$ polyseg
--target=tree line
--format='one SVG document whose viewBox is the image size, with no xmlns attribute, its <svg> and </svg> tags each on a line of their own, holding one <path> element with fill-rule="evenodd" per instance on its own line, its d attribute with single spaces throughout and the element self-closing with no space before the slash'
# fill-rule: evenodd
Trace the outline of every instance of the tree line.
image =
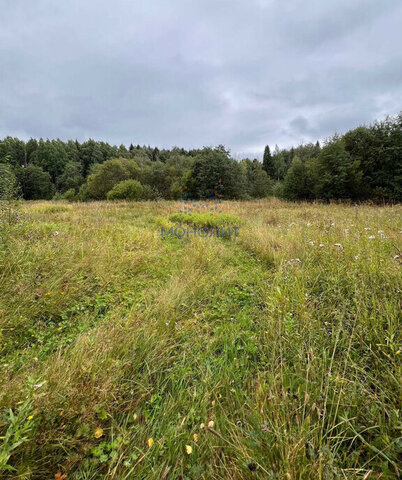
<svg viewBox="0 0 402 480">
<path fill-rule="evenodd" d="M 358 127 L 342 135 L 335 134 L 321 145 L 318 141 L 286 149 L 265 147 L 263 161 L 246 158 L 240 161 L 234 160 L 224 146 L 187 150 L 182 148 L 162 149 L 130 144 L 129 148 L 123 145 L 117 147 L 101 141 L 89 140 L 84 142 L 36 139 L 31 139 L 26 142 L 17 138 L 7 137 L 0 141 L 0 175 L 27 200 L 62 198 L 73 201 L 128 199 L 138 200 L 179 199 L 181 187 L 184 183 L 195 198 L 207 197 L 218 179 L 222 179 L 224 199 L 242 199 L 261 198 L 273 195 L 292 200 L 336 200 L 401 202 L 402 198 L 402 111 L 398 116 L 375 122 L 371 125 Z"/>
</svg>

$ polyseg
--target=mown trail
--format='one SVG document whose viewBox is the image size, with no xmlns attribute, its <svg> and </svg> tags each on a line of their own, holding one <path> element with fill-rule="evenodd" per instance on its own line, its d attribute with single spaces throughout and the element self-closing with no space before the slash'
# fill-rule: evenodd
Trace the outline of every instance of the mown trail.
<svg viewBox="0 0 402 480">
<path fill-rule="evenodd" d="M 12 407 L 21 424 L 11 428 L 9 418 L 1 422 L 1 431 L 13 433 L 26 425 L 26 441 L 11 451 L 5 442 L 0 453 L 10 451 L 6 463 L 17 470 L 2 473 L 7 478 L 59 478 L 64 474 L 73 479 L 117 478 L 122 479 L 226 479 L 263 478 L 298 479 L 371 478 L 398 478 L 397 454 L 400 360 L 398 337 L 401 285 L 399 248 L 401 235 L 400 207 L 385 208 L 283 204 L 279 202 L 225 203 L 225 212 L 238 216 L 242 223 L 238 239 L 196 238 L 160 238 L 161 225 L 172 225 L 168 216 L 176 211 L 174 203 L 118 204 L 102 203 L 73 205 L 41 202 L 24 205 L 25 219 L 10 230 L 1 253 L 2 407 Z"/>
</svg>

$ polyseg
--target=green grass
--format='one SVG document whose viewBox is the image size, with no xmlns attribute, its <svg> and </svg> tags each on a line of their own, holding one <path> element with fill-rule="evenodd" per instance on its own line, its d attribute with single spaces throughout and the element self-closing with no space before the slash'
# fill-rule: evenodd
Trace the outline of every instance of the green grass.
<svg viewBox="0 0 402 480">
<path fill-rule="evenodd" d="M 4 413 L 0 421 L 0 479 L 51 479 L 66 474 L 68 479 L 339 479 L 398 478 L 398 454 L 400 450 L 400 406 L 401 216 L 401 207 L 290 204 L 276 201 L 223 202 L 224 212 L 214 216 L 176 214 L 179 205 L 172 202 L 67 204 L 51 202 L 34 202 L 22 204 L 18 223 L 3 226 L 0 249 L 0 405 Z M 236 241 L 224 242 L 215 237 L 163 240 L 160 229 L 187 223 L 197 226 L 241 226 Z"/>
<path fill-rule="evenodd" d="M 186 224 L 193 225 L 197 227 L 213 227 L 238 226 L 243 223 L 241 219 L 236 215 L 224 213 L 213 214 L 215 215 L 204 213 L 193 213 L 191 214 L 178 213 L 170 215 L 169 220 L 172 222 L 179 224 Z"/>
</svg>

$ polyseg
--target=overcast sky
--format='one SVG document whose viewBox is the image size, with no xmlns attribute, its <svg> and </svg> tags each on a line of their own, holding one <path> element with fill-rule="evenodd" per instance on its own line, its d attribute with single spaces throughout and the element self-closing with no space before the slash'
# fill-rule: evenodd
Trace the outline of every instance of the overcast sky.
<svg viewBox="0 0 402 480">
<path fill-rule="evenodd" d="M 323 138 L 402 110 L 402 2 L 398 0 L 34 0 L 0 0 L 0 136 L 96 139 L 119 144 L 139 143 L 168 147 L 176 145 L 188 148 L 224 144 L 234 152 L 261 152 L 265 144 L 285 146 Z"/>
</svg>

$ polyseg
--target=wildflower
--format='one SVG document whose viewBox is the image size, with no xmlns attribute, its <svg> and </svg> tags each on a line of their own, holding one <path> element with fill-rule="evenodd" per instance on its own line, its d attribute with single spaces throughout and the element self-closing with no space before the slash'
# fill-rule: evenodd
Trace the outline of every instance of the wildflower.
<svg viewBox="0 0 402 480">
<path fill-rule="evenodd" d="M 192 452 L 192 447 L 189 445 L 187 445 L 185 446 L 186 452 L 189 456 Z"/>
<path fill-rule="evenodd" d="M 212 406 L 215 406 L 216 401 L 214 399 L 211 403 Z"/>
<path fill-rule="evenodd" d="M 360 257 L 359 253 L 358 255 L 355 255 L 354 258 L 356 260 L 358 260 Z"/>
<path fill-rule="evenodd" d="M 149 438 L 148 441 L 148 447 L 151 448 L 153 446 L 154 442 L 153 438 Z"/>
<path fill-rule="evenodd" d="M 316 245 L 315 244 L 315 243 L 316 242 L 312 241 L 307 242 L 312 246 Z"/>
<path fill-rule="evenodd" d="M 204 429 L 205 428 L 205 424 L 203 423 L 200 424 L 200 429 Z"/>
<path fill-rule="evenodd" d="M 375 236 L 373 235 L 371 235 L 368 237 L 370 240 L 375 239 Z"/>
<path fill-rule="evenodd" d="M 212 421 L 209 421 L 208 426 L 208 428 L 214 428 L 214 421 L 210 420 Z"/>
<path fill-rule="evenodd" d="M 319 246 L 321 248 L 325 246 L 323 243 L 320 243 Z"/>
<path fill-rule="evenodd" d="M 294 258 L 292 259 L 291 259 L 288 261 L 287 262 L 288 265 L 300 264 L 301 262 L 302 261 L 298 258 Z"/>
<path fill-rule="evenodd" d="M 198 435 L 196 432 L 193 436 L 194 443 L 195 442 L 199 441 L 198 440 Z"/>
<path fill-rule="evenodd" d="M 133 419 L 136 420 L 137 420 L 138 416 L 135 412 L 133 415 Z"/>
<path fill-rule="evenodd" d="M 28 416 L 27 420 L 30 421 L 35 417 L 33 415 L 29 415 L 31 416 Z"/>
<path fill-rule="evenodd" d="M 95 430 L 94 435 L 94 437 L 98 439 L 104 435 L 103 429 L 99 427 Z"/>
<path fill-rule="evenodd" d="M 370 227 L 365 227 L 364 229 L 365 231 L 369 231 L 370 229 Z"/>
</svg>

